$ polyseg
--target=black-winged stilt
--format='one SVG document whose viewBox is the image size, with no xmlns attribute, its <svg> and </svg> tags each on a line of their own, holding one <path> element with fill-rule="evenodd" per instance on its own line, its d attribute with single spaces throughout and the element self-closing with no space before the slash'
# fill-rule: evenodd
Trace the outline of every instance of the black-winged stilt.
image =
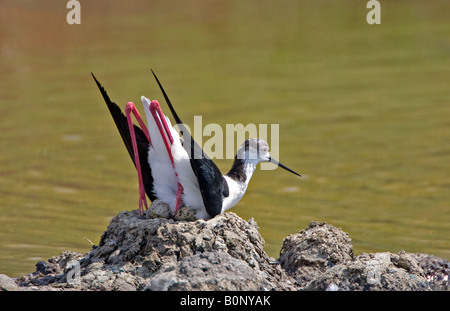
<svg viewBox="0 0 450 311">
<path fill-rule="evenodd" d="M 168 117 L 162 113 L 159 103 L 155 100 L 151 101 L 145 97 L 141 96 L 147 121 L 148 129 L 133 103 L 129 102 L 126 106 L 124 114 L 118 105 L 111 101 L 105 90 L 92 73 L 92 75 L 106 103 L 138 173 L 139 189 L 139 212 L 143 214 L 144 208 L 148 210 L 145 194 L 151 200 L 160 199 L 168 204 L 174 216 L 182 204 L 195 211 L 196 219 L 209 219 L 221 213 L 237 204 L 243 196 L 257 164 L 262 161 L 271 162 L 294 174 L 301 176 L 272 158 L 269 153 L 269 146 L 264 140 L 255 138 L 248 139 L 239 147 L 230 171 L 224 176 L 215 164 L 203 151 L 186 129 L 174 109 L 166 93 L 157 77 L 152 71 L 183 137 L 173 128 Z M 140 126 L 134 125 L 130 114 L 134 115 Z"/>
</svg>

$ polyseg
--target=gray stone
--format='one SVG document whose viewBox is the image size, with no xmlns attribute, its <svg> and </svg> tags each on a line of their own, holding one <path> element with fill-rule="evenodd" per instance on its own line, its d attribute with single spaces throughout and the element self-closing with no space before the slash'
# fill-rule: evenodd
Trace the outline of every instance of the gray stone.
<svg viewBox="0 0 450 311">
<path fill-rule="evenodd" d="M 321 275 L 310 282 L 303 288 L 306 290 L 326 290 L 333 283 L 337 290 L 348 291 L 360 291 L 364 290 L 377 291 L 419 291 L 430 290 L 423 271 L 418 265 L 417 261 L 409 254 L 402 252 L 398 254 L 394 254 L 387 252 L 382 253 L 368 254 L 363 254 L 347 262 L 343 262 L 334 266 L 327 270 Z"/>
<path fill-rule="evenodd" d="M 233 257 L 227 253 L 223 252 L 205 252 L 186 257 L 182 259 L 174 265 L 172 264 L 162 268 L 152 277 L 145 290 L 179 290 L 183 291 L 202 290 L 272 290 L 273 286 L 261 272 L 252 268 L 244 261 Z"/>
<path fill-rule="evenodd" d="M 14 280 L 7 276 L 8 275 L 0 274 L 0 291 L 15 291 L 19 290 L 19 288 Z"/>
<path fill-rule="evenodd" d="M 296 234 L 291 235 L 284 239 L 279 262 L 288 274 L 295 278 L 300 285 L 304 284 L 310 281 L 333 266 L 341 262 L 345 262 L 353 258 L 353 251 L 351 241 L 347 233 L 324 222 L 311 222 L 308 227 Z"/>
<path fill-rule="evenodd" d="M 345 291 L 378 290 L 430 290 L 426 277 L 418 262 L 412 255 L 402 252 L 395 254 L 386 252 L 371 254 L 363 254 L 354 258 L 350 237 L 345 232 L 324 222 L 311 222 L 308 228 L 288 237 L 284 241 L 281 255 L 279 261 L 288 274 L 295 278 L 299 290 L 340 290 Z"/>
<path fill-rule="evenodd" d="M 326 290 L 448 290 L 448 261 L 431 255 L 400 252 L 396 254 L 384 252 L 354 256 L 349 234 L 324 222 L 311 222 L 307 228 L 284 239 L 279 261 L 269 257 L 264 250 L 264 241 L 254 220 L 245 221 L 233 213 L 226 213 L 209 220 L 178 221 L 170 218 L 148 218 L 140 215 L 136 210 L 122 212 L 113 218 L 97 245 L 86 255 L 70 252 L 64 252 L 46 261 L 37 262 L 36 271 L 15 280 L 0 275 L 0 288 L 8 290 L 126 290 Z"/>
</svg>

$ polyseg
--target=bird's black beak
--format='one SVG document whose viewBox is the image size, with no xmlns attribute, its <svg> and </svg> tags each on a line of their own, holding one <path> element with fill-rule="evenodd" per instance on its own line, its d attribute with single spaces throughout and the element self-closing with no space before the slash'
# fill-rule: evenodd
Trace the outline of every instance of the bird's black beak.
<svg viewBox="0 0 450 311">
<path fill-rule="evenodd" d="M 302 176 L 279 162 L 275 160 L 271 157 L 269 157 L 269 162 L 270 162 L 290 172 L 300 177 Z"/>
</svg>

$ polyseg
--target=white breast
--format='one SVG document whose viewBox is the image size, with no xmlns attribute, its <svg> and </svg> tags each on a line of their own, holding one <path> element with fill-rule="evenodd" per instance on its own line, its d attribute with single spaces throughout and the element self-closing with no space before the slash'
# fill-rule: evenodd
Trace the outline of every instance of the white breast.
<svg viewBox="0 0 450 311">
<path fill-rule="evenodd" d="M 248 184 L 247 183 L 243 183 L 237 182 L 229 177 L 228 176 L 224 176 L 224 177 L 228 184 L 229 192 L 229 196 L 225 198 L 224 198 L 222 206 L 222 213 L 237 204 L 241 199 L 245 193 Z"/>
</svg>

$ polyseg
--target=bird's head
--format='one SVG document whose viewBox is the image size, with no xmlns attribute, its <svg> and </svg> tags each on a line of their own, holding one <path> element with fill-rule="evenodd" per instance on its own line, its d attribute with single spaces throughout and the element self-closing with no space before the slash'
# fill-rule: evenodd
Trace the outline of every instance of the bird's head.
<svg viewBox="0 0 450 311">
<path fill-rule="evenodd" d="M 277 161 L 270 156 L 269 149 L 269 145 L 264 140 L 256 138 L 251 138 L 247 140 L 240 146 L 236 155 L 237 159 L 241 159 L 247 162 L 253 162 L 256 164 L 260 162 L 270 162 L 298 176 L 302 176 L 301 175 L 290 169 Z"/>
</svg>

